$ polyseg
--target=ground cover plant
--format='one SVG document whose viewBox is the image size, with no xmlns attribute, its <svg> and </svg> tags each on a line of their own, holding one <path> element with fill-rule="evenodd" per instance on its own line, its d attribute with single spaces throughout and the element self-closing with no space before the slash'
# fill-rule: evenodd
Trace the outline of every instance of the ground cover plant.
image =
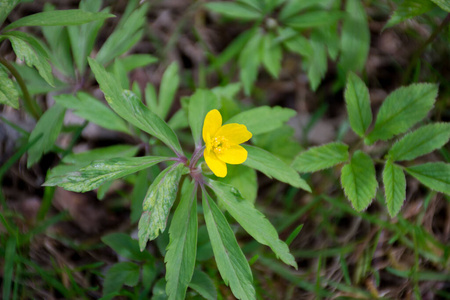
<svg viewBox="0 0 450 300">
<path fill-rule="evenodd" d="M 449 110 L 450 4 L 441 0 L 368 1 L 351 0 L 123 1 L 90 0 L 78 1 L 36 1 L 0 0 L 0 178 L 2 182 L 0 197 L 0 263 L 3 299 L 397 299 L 450 299 L 450 197 Z"/>
</svg>

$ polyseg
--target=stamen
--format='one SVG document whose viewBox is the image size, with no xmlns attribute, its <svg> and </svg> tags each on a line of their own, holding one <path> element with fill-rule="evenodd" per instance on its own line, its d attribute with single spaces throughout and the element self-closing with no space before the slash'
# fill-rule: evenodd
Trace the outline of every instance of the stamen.
<svg viewBox="0 0 450 300">
<path fill-rule="evenodd" d="M 217 154 L 221 153 L 227 149 L 230 148 L 229 142 L 225 137 L 221 136 L 217 137 L 216 136 L 213 140 L 212 138 L 212 145 L 213 151 Z"/>
</svg>

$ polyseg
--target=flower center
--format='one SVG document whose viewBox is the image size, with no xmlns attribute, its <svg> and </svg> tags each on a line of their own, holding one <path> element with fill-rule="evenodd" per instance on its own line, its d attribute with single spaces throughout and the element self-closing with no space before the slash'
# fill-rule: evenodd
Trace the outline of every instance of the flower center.
<svg viewBox="0 0 450 300">
<path fill-rule="evenodd" d="M 219 137 L 214 137 L 211 142 L 213 150 L 216 154 L 224 153 L 222 152 L 229 148 L 230 148 L 230 146 L 229 142 L 226 138 L 222 136 L 217 136 Z"/>
</svg>

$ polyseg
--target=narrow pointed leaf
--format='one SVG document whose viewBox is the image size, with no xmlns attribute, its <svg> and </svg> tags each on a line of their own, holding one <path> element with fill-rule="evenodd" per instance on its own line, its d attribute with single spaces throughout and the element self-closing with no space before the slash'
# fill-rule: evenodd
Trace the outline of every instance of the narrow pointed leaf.
<svg viewBox="0 0 450 300">
<path fill-rule="evenodd" d="M 196 258 L 198 221 L 197 223 L 197 208 L 196 189 L 193 182 L 186 181 L 181 192 L 181 200 L 174 214 L 169 230 L 170 240 L 165 257 L 166 269 L 166 293 L 170 299 L 185 299 L 186 291 L 194 272 Z"/>
<path fill-rule="evenodd" d="M 296 113 L 294 110 L 277 106 L 273 107 L 265 106 L 261 106 L 240 113 L 236 115 L 229 119 L 226 123 L 236 123 L 245 125 L 250 132 L 254 135 L 265 133 L 276 129 L 282 126 L 283 124 L 296 115 Z"/>
<path fill-rule="evenodd" d="M 385 193 L 386 203 L 389 213 L 391 217 L 395 217 L 400 210 L 406 198 L 406 181 L 405 176 L 403 171 L 400 167 L 396 165 L 390 160 L 386 161 L 386 162 L 382 177 L 383 177 L 383 181 Z"/>
<path fill-rule="evenodd" d="M 43 186 L 60 186 L 67 190 L 78 192 L 85 192 L 99 187 L 102 183 L 123 177 L 147 168 L 161 162 L 170 159 L 166 157 L 148 156 L 144 157 L 118 158 L 107 160 L 94 161 L 89 165 L 78 170 L 63 174 L 56 174 L 55 176 L 51 174 Z"/>
<path fill-rule="evenodd" d="M 89 63 L 99 84 L 101 89 L 104 93 L 106 99 L 113 110 L 123 118 L 134 125 L 159 139 L 179 154 L 183 153 L 177 137 L 173 131 L 162 119 L 152 112 L 139 100 L 135 94 L 127 90 L 122 91 L 119 84 L 116 79 L 103 68 L 99 63 L 94 60 L 89 58 Z"/>
<path fill-rule="evenodd" d="M 159 97 L 158 114 L 163 120 L 166 119 L 171 107 L 174 100 L 175 94 L 178 88 L 180 79 L 179 72 L 179 67 L 177 63 L 173 62 L 166 70 L 163 75 L 160 88 Z"/>
<path fill-rule="evenodd" d="M 349 118 L 350 124 L 354 132 L 358 134 L 360 137 L 364 137 L 365 133 L 370 125 L 372 121 L 372 113 L 371 109 L 370 104 L 369 92 L 365 84 L 358 76 L 351 72 L 350 72 L 347 79 L 347 83 L 345 91 L 345 98 L 346 106 Z"/>
<path fill-rule="evenodd" d="M 366 137 L 366 142 L 370 144 L 378 140 L 387 140 L 398 134 L 405 132 L 411 127 L 425 117 L 433 106 L 438 93 L 438 88 L 436 84 L 421 83 L 399 88 L 390 94 L 383 103 L 378 113 L 373 131 Z"/>
<path fill-rule="evenodd" d="M 176 198 L 179 182 L 185 166 L 181 164 L 166 168 L 163 172 L 162 171 L 150 186 L 143 202 L 143 212 L 138 227 L 139 231 L 138 232 L 140 249 L 143 251 L 148 240 L 153 240 L 160 235 L 159 234 L 165 230 L 168 216 L 171 208 Z"/>
<path fill-rule="evenodd" d="M 371 158 L 363 152 L 358 150 L 353 155 L 350 162 L 343 167 L 341 171 L 341 183 L 347 197 L 351 202 L 356 211 L 361 211 L 367 208 L 376 194 L 378 183 L 376 179 L 376 175 L 374 165 Z"/>
<path fill-rule="evenodd" d="M 214 283 L 212 279 L 204 272 L 198 269 L 197 268 L 194 272 L 191 282 L 189 283 L 189 287 L 194 290 L 198 293 L 204 298 L 208 300 L 216 300 L 217 298 L 217 291 Z"/>
<path fill-rule="evenodd" d="M 289 184 L 295 187 L 304 189 L 305 190 L 311 192 L 311 188 L 309 186 L 299 175 L 296 171 L 280 159 L 269 152 L 257 147 L 246 145 L 243 146 L 248 152 L 248 157 L 244 164 L 259 171 L 263 173 L 270 178 L 274 178 L 281 181 Z"/>
<path fill-rule="evenodd" d="M 290 27 L 301 30 L 302 29 L 315 27 L 328 25 L 332 24 L 336 22 L 344 16 L 343 12 L 337 11 L 313 11 L 309 12 L 306 12 L 300 15 L 291 17 L 285 21 L 285 24 Z"/>
<path fill-rule="evenodd" d="M 308 172 L 313 172 L 332 167 L 338 164 L 345 162 L 349 159 L 348 149 L 348 145 L 338 142 L 315 147 L 312 147 L 305 151 L 299 154 L 295 159 L 292 165 L 297 171 L 305 173 Z"/>
<path fill-rule="evenodd" d="M 412 176 L 431 189 L 450 195 L 450 164 L 441 162 L 436 162 L 434 163 L 427 163 L 406 168 L 407 173 Z"/>
<path fill-rule="evenodd" d="M 215 94 L 208 90 L 201 89 L 197 89 L 194 94 L 190 97 L 189 102 L 189 110 L 188 117 L 189 123 L 195 143 L 198 145 L 201 143 L 201 134 L 202 130 L 203 122 L 207 113 L 211 110 L 217 108 L 219 104 L 219 100 Z"/>
<path fill-rule="evenodd" d="M 0 0 L 0 28 L 4 21 L 17 4 L 21 3 L 20 2 L 20 0 Z"/>
<path fill-rule="evenodd" d="M 253 286 L 253 279 L 250 267 L 247 260 L 237 242 L 233 232 L 230 227 L 225 217 L 215 203 L 207 193 L 203 190 L 203 208 L 205 220 L 218 269 L 226 285 L 229 285 L 235 297 L 239 299 L 256 299 L 255 294 L 255 290 Z"/>
<path fill-rule="evenodd" d="M 386 24 L 383 29 L 389 28 L 393 26 L 406 20 L 425 13 L 429 11 L 436 6 L 430 1 L 416 0 L 405 0 L 399 4 L 396 9 L 392 14 L 389 20 Z"/>
<path fill-rule="evenodd" d="M 269 246 L 279 259 L 280 259 L 287 264 L 297 268 L 297 264 L 288 247 L 283 241 L 279 239 L 277 231 L 265 216 L 261 212 L 256 209 L 252 203 L 243 199 L 238 190 L 231 186 L 217 181 L 210 180 L 209 182 L 216 195 L 218 200 L 222 205 L 251 236 L 260 243 Z"/>
<path fill-rule="evenodd" d="M 12 107 L 16 109 L 19 109 L 19 94 L 17 90 L 13 81 L 8 77 L 7 73 L 3 71 L 0 66 L 0 104 L 4 104 Z"/>
<path fill-rule="evenodd" d="M 436 123 L 421 127 L 413 132 L 407 134 L 402 139 L 395 143 L 389 151 L 390 158 L 394 161 L 411 160 L 415 158 L 429 153 L 445 145 L 450 140 L 450 123 Z"/>
<path fill-rule="evenodd" d="M 447 0 L 430 0 L 433 2 L 437 5 L 442 9 L 447 12 L 450 13 L 450 2 Z"/>
<path fill-rule="evenodd" d="M 264 17 L 261 13 L 252 7 L 244 4 L 231 2 L 211 2 L 204 5 L 210 10 L 223 15 L 234 19 L 249 20 L 254 20 Z"/>
</svg>

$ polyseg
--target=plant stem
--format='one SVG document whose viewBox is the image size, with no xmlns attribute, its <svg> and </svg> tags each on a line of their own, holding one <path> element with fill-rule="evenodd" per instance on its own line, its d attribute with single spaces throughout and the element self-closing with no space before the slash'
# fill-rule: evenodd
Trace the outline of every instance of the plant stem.
<svg viewBox="0 0 450 300">
<path fill-rule="evenodd" d="M 403 81 L 405 85 L 408 81 L 410 77 L 411 73 L 413 69 L 417 64 L 417 62 L 427 46 L 433 42 L 434 40 L 438 35 L 450 22 L 450 13 L 449 13 L 439 26 L 435 29 L 428 39 L 415 51 L 409 64 L 404 74 Z"/>
<path fill-rule="evenodd" d="M 196 149 L 193 154 L 190 163 L 190 169 L 194 169 L 198 161 L 201 157 L 203 155 L 203 151 L 205 148 L 205 146 Z"/>
<path fill-rule="evenodd" d="M 14 66 L 7 61 L 7 60 L 0 56 L 0 63 L 6 67 L 15 78 L 20 87 L 22 91 L 24 103 L 24 105 L 31 113 L 36 120 L 39 120 L 41 113 L 39 108 L 33 100 L 32 100 L 25 83 L 23 79 L 19 73 Z"/>
</svg>

